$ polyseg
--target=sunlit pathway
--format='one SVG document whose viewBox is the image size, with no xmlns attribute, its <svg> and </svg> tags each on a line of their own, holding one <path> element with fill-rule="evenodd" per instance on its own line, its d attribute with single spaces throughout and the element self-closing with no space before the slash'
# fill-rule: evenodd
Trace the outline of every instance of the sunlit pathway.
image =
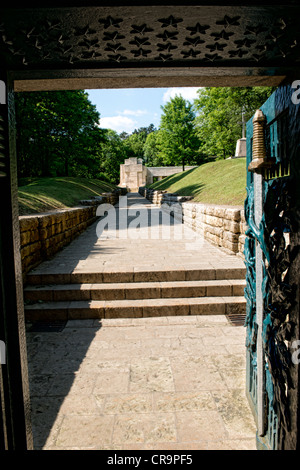
<svg viewBox="0 0 300 470">
<path fill-rule="evenodd" d="M 161 210 L 153 205 L 139 194 L 130 193 L 122 198 L 116 209 L 116 231 L 113 224 L 114 208 L 110 220 L 108 232 L 104 231 L 103 235 L 108 234 L 111 238 L 98 238 L 97 234 L 104 224 L 98 221 L 90 227 L 52 260 L 45 262 L 33 272 L 36 274 L 40 273 L 105 272 L 117 271 L 134 272 L 147 270 L 151 271 L 159 269 L 163 270 L 208 269 L 245 268 L 242 258 L 228 254 L 208 242 L 188 228 L 182 229 L 181 224 L 169 225 L 170 218 L 166 215 L 159 227 L 157 223 Z M 144 225 L 140 229 L 138 225 L 139 221 Z M 141 217 L 138 211 L 142 213 Z"/>
<path fill-rule="evenodd" d="M 208 305 L 200 302 L 207 297 L 195 298 L 204 289 L 201 295 L 220 295 L 215 288 L 225 295 L 242 295 L 238 279 L 244 276 L 244 263 L 238 256 L 229 255 L 202 239 L 179 236 L 182 228 L 175 224 L 170 228 L 166 218 L 160 227 L 152 223 L 152 237 L 146 237 L 151 217 L 155 222 L 160 211 L 139 195 L 129 194 L 127 209 L 124 199 L 120 201 L 119 214 L 131 211 L 125 219 L 117 217 L 117 226 L 109 225 L 109 239 L 98 238 L 101 227 L 98 221 L 54 258 L 42 264 L 30 274 L 36 282 L 47 279 L 64 283 L 80 279 L 86 295 L 112 293 L 115 297 L 123 292 L 136 300 L 119 300 L 117 312 L 121 318 L 108 318 L 114 302 L 105 302 L 93 319 L 70 319 L 82 301 L 65 303 L 68 314 L 57 331 L 49 326 L 44 332 L 33 323 L 28 325 L 28 350 L 34 443 L 36 449 L 146 449 L 150 450 L 255 449 L 255 425 L 245 394 L 245 330 L 243 326 L 234 326 L 220 308 L 229 297 L 208 297 L 214 300 Z M 46 295 L 57 287 L 67 289 L 66 285 L 55 286 L 51 284 L 47 286 L 35 286 Z M 131 302 L 139 307 L 131 311 L 123 307 Z M 228 282 L 233 272 L 237 274 L 236 284 Z M 167 239 L 163 230 L 171 229 Z"/>
</svg>

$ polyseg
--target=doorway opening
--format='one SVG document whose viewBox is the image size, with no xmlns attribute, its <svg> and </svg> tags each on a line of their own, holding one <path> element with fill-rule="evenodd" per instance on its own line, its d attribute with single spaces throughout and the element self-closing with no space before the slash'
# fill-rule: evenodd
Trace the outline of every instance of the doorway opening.
<svg viewBox="0 0 300 470">
<path fill-rule="evenodd" d="M 32 320 L 28 330 L 29 365 L 33 366 L 31 382 L 34 430 L 37 448 L 95 448 L 99 443 L 106 448 L 122 445 L 126 448 L 148 448 L 147 446 L 169 446 L 176 450 L 184 443 L 192 448 L 196 445 L 208 449 L 230 446 L 226 435 L 234 430 L 223 411 L 226 402 L 236 403 L 235 416 L 244 427 L 242 444 L 254 448 L 254 429 L 244 398 L 239 405 L 244 388 L 245 365 L 242 352 L 244 331 L 239 310 L 243 304 L 244 268 L 242 259 L 225 251 L 201 238 L 202 247 L 187 248 L 186 240 L 175 240 L 170 236 L 157 246 L 157 239 L 141 238 L 141 213 L 145 212 L 153 220 L 158 207 L 149 208 L 149 201 L 140 194 L 127 193 L 127 206 L 117 208 L 118 213 L 127 211 L 127 224 L 132 230 L 126 239 L 118 237 L 98 242 L 95 224 L 56 256 L 29 272 L 30 283 L 24 288 L 28 302 L 25 310 Z M 50 315 L 48 329 L 43 335 L 36 321 L 40 310 L 44 316 Z M 204 422 L 213 418 L 216 434 L 207 440 Z M 79 433 L 75 439 L 71 432 L 75 422 L 78 429 L 88 429 L 92 439 Z M 196 440 L 187 435 L 187 425 L 191 418 Z M 61 328 L 56 330 L 59 314 L 63 316 Z M 131 137 L 119 133 L 120 143 Z M 224 387 L 229 391 L 222 399 L 220 394 Z M 173 180 L 183 175 L 182 171 L 173 176 Z M 196 169 L 186 171 L 190 176 Z M 184 221 L 188 220 L 188 206 Z M 234 446 L 242 445 L 234 439 Z M 174 424 L 178 417 L 178 429 Z M 130 358 L 124 362 L 124 355 Z"/>
</svg>

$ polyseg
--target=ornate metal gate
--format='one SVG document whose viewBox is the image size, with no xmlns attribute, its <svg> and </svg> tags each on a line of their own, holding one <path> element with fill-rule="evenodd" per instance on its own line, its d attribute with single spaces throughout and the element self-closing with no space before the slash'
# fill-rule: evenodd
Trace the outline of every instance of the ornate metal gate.
<svg viewBox="0 0 300 470">
<path fill-rule="evenodd" d="M 290 271 L 292 263 L 298 251 L 297 242 L 297 202 L 299 179 L 296 159 L 299 159 L 299 106 L 292 99 L 295 89 L 290 86 L 281 86 L 274 93 L 247 124 L 247 198 L 245 204 L 245 215 L 248 226 L 245 245 L 246 283 L 245 294 L 247 302 L 246 328 L 247 368 L 247 395 L 257 423 L 257 448 L 275 449 L 282 448 L 285 437 L 291 430 L 289 392 L 293 386 L 291 371 L 293 367 L 291 349 L 298 318 L 293 313 L 296 289 Z"/>
</svg>

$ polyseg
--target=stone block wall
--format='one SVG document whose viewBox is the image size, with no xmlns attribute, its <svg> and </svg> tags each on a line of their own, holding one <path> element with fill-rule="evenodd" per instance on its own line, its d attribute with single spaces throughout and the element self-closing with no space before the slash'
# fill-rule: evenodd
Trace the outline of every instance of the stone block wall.
<svg viewBox="0 0 300 470">
<path fill-rule="evenodd" d="M 245 238 L 246 224 L 244 214 L 244 210 L 242 206 L 220 206 L 197 203 L 193 202 L 191 197 L 167 193 L 166 191 L 156 191 L 142 186 L 139 190 L 140 194 L 145 197 L 153 203 L 160 206 L 164 204 L 171 206 L 180 203 L 181 209 L 176 208 L 174 212 L 174 217 L 181 217 L 184 224 L 185 224 L 193 230 L 203 235 L 205 239 L 229 252 L 243 256 Z"/>
<path fill-rule="evenodd" d="M 96 220 L 96 212 L 99 204 L 106 203 L 115 204 L 119 199 L 119 193 L 107 193 L 102 194 L 101 201 L 95 197 L 93 200 L 81 201 L 83 207 L 79 207 L 55 211 L 42 214 L 23 216 L 19 216 L 20 230 L 20 246 L 23 274 L 25 275 L 31 269 L 35 267 L 41 262 L 50 258 L 79 235 L 91 224 Z"/>
<path fill-rule="evenodd" d="M 22 269 L 24 274 L 41 262 L 52 257 L 56 253 L 86 229 L 92 223 L 96 220 L 96 212 L 97 206 L 89 206 L 82 208 L 75 208 L 52 212 L 45 214 L 36 215 L 20 216 L 19 220 L 20 226 Z"/>
<path fill-rule="evenodd" d="M 189 203 L 187 202 L 182 204 L 183 218 L 183 222 L 188 226 L 197 232 L 201 233 L 207 240 L 216 245 L 225 249 L 230 252 L 243 255 L 245 239 L 245 235 L 246 225 L 244 215 L 244 211 L 242 207 L 221 206 L 209 205 L 197 203 Z"/>
</svg>

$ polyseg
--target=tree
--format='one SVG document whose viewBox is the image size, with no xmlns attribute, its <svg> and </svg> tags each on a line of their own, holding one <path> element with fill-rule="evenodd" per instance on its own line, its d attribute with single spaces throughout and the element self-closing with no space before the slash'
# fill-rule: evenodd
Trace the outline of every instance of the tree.
<svg viewBox="0 0 300 470">
<path fill-rule="evenodd" d="M 99 153 L 99 162 L 100 162 L 97 175 L 100 179 L 104 176 L 110 182 L 117 185 L 120 183 L 120 164 L 123 164 L 127 156 L 125 147 L 124 143 L 116 131 L 109 129 L 105 129 L 105 140 L 102 144 Z"/>
<path fill-rule="evenodd" d="M 201 143 L 200 150 L 208 156 L 215 156 L 219 159 L 229 157 L 234 155 L 237 140 L 242 137 L 242 111 L 244 111 L 246 120 L 250 119 L 256 109 L 260 107 L 273 92 L 273 88 L 267 87 L 248 87 L 242 88 L 238 87 L 222 87 L 204 88 L 198 90 L 198 94 L 199 98 L 194 101 L 195 110 L 199 113 L 196 119 L 196 127 L 198 138 Z"/>
<path fill-rule="evenodd" d="M 165 105 L 161 107 L 162 111 L 160 126 L 160 132 L 158 138 L 159 156 L 166 164 L 177 165 L 182 164 L 184 170 L 185 164 L 190 162 L 194 159 L 195 155 L 198 151 L 199 142 L 195 130 L 195 114 L 191 103 L 187 101 L 181 96 L 176 96 Z"/>
<path fill-rule="evenodd" d="M 143 148 L 145 165 L 148 166 L 161 166 L 164 164 L 163 160 L 159 155 L 158 141 L 159 135 L 160 130 L 156 130 L 156 131 L 150 133 L 147 137 Z"/>
<path fill-rule="evenodd" d="M 126 137 L 126 133 L 124 132 L 119 135 L 124 141 L 125 146 L 127 154 L 127 158 L 134 157 L 142 159 L 144 158 L 144 145 L 146 141 L 148 135 L 156 130 L 153 124 L 151 124 L 147 127 L 142 127 L 133 131 L 132 134 Z"/>
<path fill-rule="evenodd" d="M 95 107 L 88 99 L 88 94 L 83 91 L 65 91 L 30 93 L 16 93 L 17 138 L 18 162 L 19 176 L 79 176 L 79 172 L 83 171 L 87 175 L 92 176 L 90 169 L 95 168 L 95 156 L 99 145 L 103 139 L 103 134 L 98 125 L 100 116 Z"/>
</svg>

